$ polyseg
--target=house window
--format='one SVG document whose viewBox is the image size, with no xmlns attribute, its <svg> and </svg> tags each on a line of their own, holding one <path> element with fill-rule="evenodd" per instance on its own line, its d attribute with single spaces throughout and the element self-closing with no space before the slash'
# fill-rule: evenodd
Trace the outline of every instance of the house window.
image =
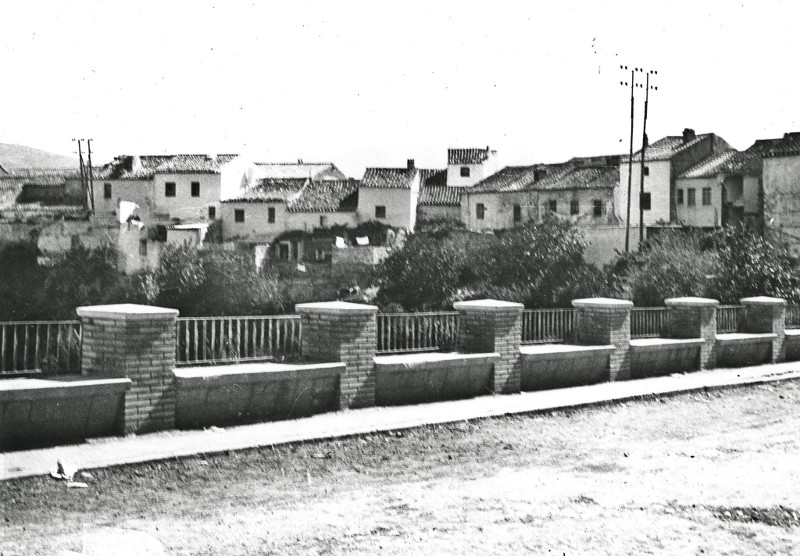
<svg viewBox="0 0 800 556">
<path fill-rule="evenodd" d="M 519 205 L 514 205 L 513 208 L 513 221 L 516 222 L 521 222 L 522 218 L 521 206 Z"/>
<path fill-rule="evenodd" d="M 687 190 L 687 206 L 692 207 L 696 206 L 696 193 L 694 188 L 690 188 L 688 189 Z"/>
<path fill-rule="evenodd" d="M 165 197 L 175 197 L 176 195 L 176 186 L 175 182 L 165 182 Z"/>
<path fill-rule="evenodd" d="M 216 208 L 215 206 L 212 206 L 208 207 L 208 216 L 209 220 L 215 220 L 216 218 Z"/>
<path fill-rule="evenodd" d="M 710 206 L 711 204 L 711 189 L 712 188 L 708 187 L 702 189 L 702 205 L 705 206 Z"/>
<path fill-rule="evenodd" d="M 194 197 L 199 197 L 200 195 L 200 182 L 191 182 L 191 196 Z"/>
<path fill-rule="evenodd" d="M 279 259 L 285 261 L 289 261 L 289 246 L 288 242 L 283 242 L 279 244 Z"/>
<path fill-rule="evenodd" d="M 643 173 L 644 176 L 649 176 L 649 168 L 648 166 L 644 166 Z"/>
<path fill-rule="evenodd" d="M 595 199 L 593 202 L 593 215 L 596 217 L 602 216 L 605 210 L 604 201 L 600 199 Z"/>
<path fill-rule="evenodd" d="M 324 261 L 325 259 L 325 251 L 322 249 L 319 249 L 319 248 L 315 250 L 315 260 L 318 261 Z"/>
<path fill-rule="evenodd" d="M 241 223 L 245 222 L 245 210 L 243 209 L 235 209 L 234 212 L 234 221 L 237 223 Z"/>
<path fill-rule="evenodd" d="M 268 223 L 275 223 L 276 214 L 275 207 L 268 207 Z"/>
<path fill-rule="evenodd" d="M 104 186 L 103 195 L 105 199 L 111 199 L 112 197 L 112 184 L 110 183 L 104 183 Z"/>
<path fill-rule="evenodd" d="M 579 214 L 579 203 L 578 199 L 572 199 L 570 203 L 570 213 L 571 215 L 575 215 Z"/>
<path fill-rule="evenodd" d="M 548 205 L 549 210 L 554 213 L 557 213 L 557 207 L 558 205 L 557 200 L 549 200 Z"/>
<path fill-rule="evenodd" d="M 327 227 L 327 221 L 328 217 L 324 215 L 322 215 L 319 217 L 320 227 L 323 227 L 321 228 Z"/>
<path fill-rule="evenodd" d="M 470 177 L 470 168 L 466 166 L 462 166 L 460 169 L 460 176 L 463 177 Z"/>
<path fill-rule="evenodd" d="M 485 217 L 485 205 L 482 203 L 477 203 L 476 206 L 476 218 L 479 220 L 483 220 Z"/>
<path fill-rule="evenodd" d="M 676 198 L 677 205 L 683 205 L 684 203 L 684 190 L 682 189 L 678 189 L 677 192 L 677 200 Z"/>
<path fill-rule="evenodd" d="M 375 216 L 376 218 L 385 219 L 386 217 L 386 207 L 384 206 L 376 206 L 375 209 Z"/>
<path fill-rule="evenodd" d="M 641 198 L 640 205 L 642 210 L 646 210 L 647 211 L 651 210 L 651 192 L 642 193 Z"/>
<path fill-rule="evenodd" d="M 142 239 L 139 243 L 139 255 L 142 256 L 147 256 L 148 252 L 148 240 L 146 239 Z"/>
</svg>

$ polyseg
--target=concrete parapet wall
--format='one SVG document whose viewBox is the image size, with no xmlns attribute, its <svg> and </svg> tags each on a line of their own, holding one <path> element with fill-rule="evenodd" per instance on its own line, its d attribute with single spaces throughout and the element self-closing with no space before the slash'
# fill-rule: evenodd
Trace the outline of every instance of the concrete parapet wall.
<svg viewBox="0 0 800 556">
<path fill-rule="evenodd" d="M 298 364 L 294 365 L 274 363 L 251 363 L 223 366 L 183 368 L 174 370 L 176 390 L 176 427 L 183 428 L 217 426 L 300 417 L 338 409 L 340 379 L 346 368 L 345 363 Z"/>
<path fill-rule="evenodd" d="M 772 362 L 773 343 L 777 336 L 773 333 L 732 333 L 717 335 L 717 366 L 722 367 L 740 367 L 764 364 Z"/>
<path fill-rule="evenodd" d="M 666 375 L 700 370 L 701 358 L 701 351 L 705 343 L 702 338 L 692 339 L 679 339 L 654 338 L 646 339 L 631 340 L 631 377 L 635 379 Z"/>
<path fill-rule="evenodd" d="M 500 354 L 420 353 L 416 354 L 394 355 L 375 357 L 376 375 L 376 405 L 394 405 L 420 403 L 469 398 L 493 393 L 493 372 L 495 364 L 500 361 Z"/>
<path fill-rule="evenodd" d="M 108 379 L 92 380 L 81 377 L 67 377 L 56 379 L 9 379 L 0 381 L 0 449 L 11 449 L 82 440 L 87 438 L 121 433 L 125 393 L 132 385 L 129 379 Z"/>
<path fill-rule="evenodd" d="M 615 350 L 615 346 L 585 346 L 554 344 L 541 344 L 520 347 L 522 366 L 521 386 L 523 391 L 532 391 L 576 386 L 608 381 L 609 377 L 609 357 Z"/>
<path fill-rule="evenodd" d="M 796 361 L 800 360 L 800 329 L 786 329 L 785 332 L 784 349 L 786 361 Z"/>
</svg>

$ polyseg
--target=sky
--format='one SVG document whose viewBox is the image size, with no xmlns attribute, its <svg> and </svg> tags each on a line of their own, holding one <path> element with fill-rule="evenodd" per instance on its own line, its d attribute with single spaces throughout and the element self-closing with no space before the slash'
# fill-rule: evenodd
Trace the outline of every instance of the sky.
<svg viewBox="0 0 800 556">
<path fill-rule="evenodd" d="M 72 138 L 92 138 L 95 164 L 122 154 L 197 153 L 242 153 L 258 161 L 333 161 L 350 176 L 359 178 L 366 166 L 403 166 L 413 157 L 419 167 L 445 167 L 448 148 L 491 147 L 498 150 L 501 165 L 557 162 L 580 156 L 628 153 L 630 134 L 630 89 L 619 83 L 631 80 L 619 65 L 655 71 L 646 127 L 651 141 L 690 128 L 723 136 L 734 148 L 745 149 L 758 138 L 778 137 L 800 127 L 797 24 L 800 7 L 796 2 L 764 1 L 577 2 L 431 1 L 374 2 L 326 1 L 271 2 L 138 0 L 134 2 L 17 2 L 3 6 L 3 29 L 0 33 L 0 142 L 21 144 L 65 155 L 77 150 Z M 636 89 L 634 145 L 640 148 L 644 87 Z"/>
</svg>

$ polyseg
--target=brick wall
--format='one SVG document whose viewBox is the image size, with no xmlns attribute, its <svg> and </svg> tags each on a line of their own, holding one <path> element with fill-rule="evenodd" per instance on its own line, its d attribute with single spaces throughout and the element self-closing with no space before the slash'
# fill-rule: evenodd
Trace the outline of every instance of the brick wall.
<svg viewBox="0 0 800 556">
<path fill-rule="evenodd" d="M 576 336 L 576 342 L 581 345 L 612 345 L 614 349 L 609 356 L 609 380 L 613 381 L 630 379 L 630 311 L 633 304 L 629 301 L 599 298 L 595 299 L 574 300 L 572 305 L 578 309 L 575 328 Z"/>
<path fill-rule="evenodd" d="M 501 357 L 494 365 L 493 388 L 495 393 L 517 393 L 521 391 L 521 361 L 519 348 L 521 342 L 522 304 L 491 300 L 456 302 L 453 307 L 459 312 L 459 350 L 468 353 L 498 353 Z"/>
<path fill-rule="evenodd" d="M 777 337 L 772 340 L 772 352 L 771 361 L 775 363 L 784 361 L 786 357 L 785 334 L 785 323 L 786 301 L 779 298 L 759 297 L 741 299 L 740 301 L 746 308 L 746 331 L 752 333 L 774 333 Z"/>
<path fill-rule="evenodd" d="M 124 433 L 141 433 L 175 428 L 175 389 L 172 371 L 175 365 L 175 320 L 178 314 L 176 310 L 125 304 L 77 308 L 77 312 L 83 324 L 82 368 L 86 374 L 93 376 L 130 378 L 132 384 L 125 397 L 124 412 Z"/>
<path fill-rule="evenodd" d="M 700 346 L 699 363 L 700 369 L 711 369 L 715 367 L 718 359 L 716 338 L 717 328 L 716 309 L 719 301 L 705 298 L 691 297 L 673 298 L 664 300 L 669 312 L 668 324 L 667 328 L 669 337 L 679 339 L 701 339 L 705 342 Z"/>
<path fill-rule="evenodd" d="M 311 303 L 297 305 L 296 312 L 301 315 L 303 335 L 303 357 L 309 360 L 316 361 L 343 362 L 347 366 L 340 383 L 340 408 L 354 408 L 375 406 L 375 369 L 374 358 L 377 345 L 377 328 L 376 319 L 377 307 L 373 306 L 339 302 Z"/>
</svg>

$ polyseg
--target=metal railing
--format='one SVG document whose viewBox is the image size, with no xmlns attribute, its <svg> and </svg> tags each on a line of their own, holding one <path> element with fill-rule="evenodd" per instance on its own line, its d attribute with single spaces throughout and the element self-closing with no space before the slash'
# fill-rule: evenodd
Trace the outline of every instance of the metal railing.
<svg viewBox="0 0 800 556">
<path fill-rule="evenodd" d="M 744 331 L 746 307 L 738 305 L 719 305 L 716 312 L 717 324 L 717 334 L 741 332 Z"/>
<path fill-rule="evenodd" d="M 631 338 L 659 338 L 666 329 L 668 321 L 668 309 L 665 307 L 649 307 L 645 308 L 633 308 L 631 312 Z"/>
<path fill-rule="evenodd" d="M 800 305 L 790 304 L 786 306 L 785 323 L 785 328 L 800 328 Z"/>
<path fill-rule="evenodd" d="M 426 351 L 455 351 L 458 334 L 458 312 L 425 312 L 423 313 L 377 313 L 377 353 L 381 354 Z"/>
<path fill-rule="evenodd" d="M 79 374 L 81 370 L 81 322 L 76 321 L 46 321 L 0 322 L 0 376 L 39 373 L 47 375 L 72 374 Z"/>
<path fill-rule="evenodd" d="M 574 332 L 576 309 L 529 309 L 523 310 L 522 319 L 522 344 L 548 343 L 561 343 L 571 341 Z"/>
<path fill-rule="evenodd" d="M 281 360 L 297 358 L 301 355 L 302 334 L 300 315 L 285 315 L 284 316 L 216 317 L 194 317 L 178 318 L 176 324 L 176 364 L 181 365 L 261 360 Z"/>
</svg>

